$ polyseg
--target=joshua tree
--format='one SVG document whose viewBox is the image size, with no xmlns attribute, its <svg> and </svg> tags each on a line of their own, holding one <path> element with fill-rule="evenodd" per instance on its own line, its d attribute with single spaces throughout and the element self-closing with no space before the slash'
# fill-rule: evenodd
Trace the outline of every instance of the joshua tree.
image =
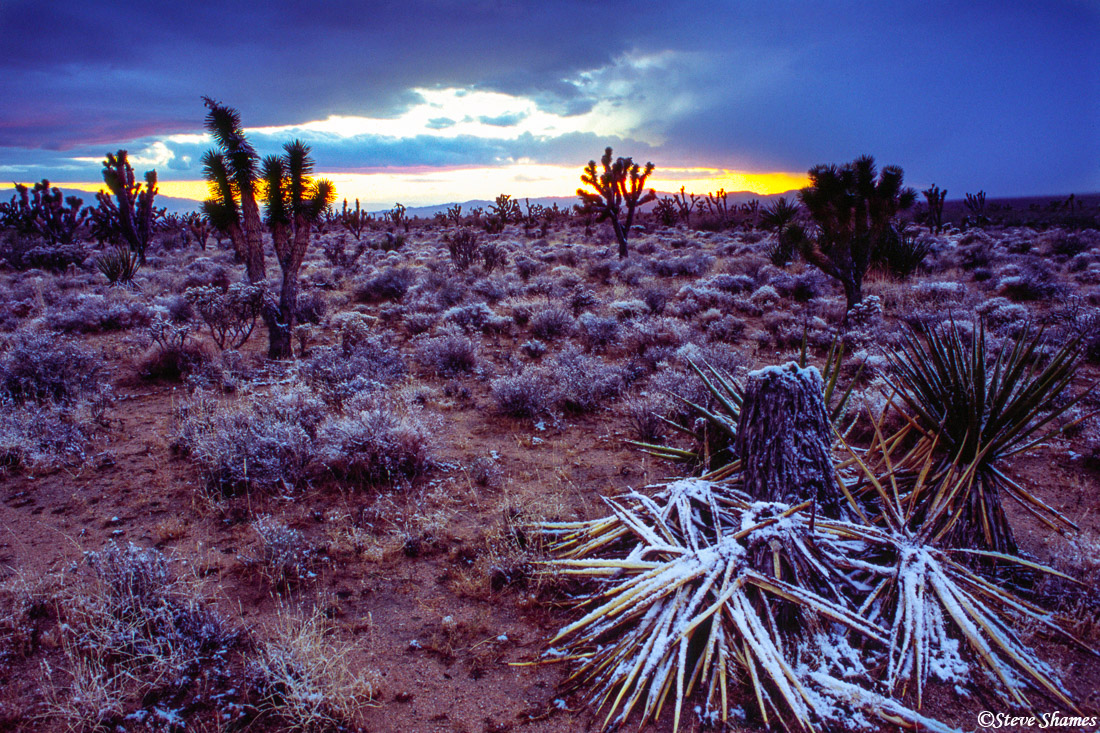
<svg viewBox="0 0 1100 733">
<path fill-rule="evenodd" d="M 269 357 L 274 358 L 286 358 L 293 355 L 292 340 L 297 318 L 298 273 L 309 245 L 312 230 L 335 199 L 335 188 L 329 180 L 313 181 L 310 177 L 314 166 L 309 146 L 298 140 L 284 145 L 284 156 L 267 156 L 262 162 L 262 177 L 264 181 L 264 202 L 273 244 L 282 272 L 278 318 L 269 323 Z"/>
<path fill-rule="evenodd" d="M 618 158 L 612 164 L 612 147 L 607 147 L 601 161 L 604 171 L 598 175 L 595 161 L 590 161 L 581 178 L 582 183 L 595 189 L 595 193 L 578 188 L 577 193 L 586 209 L 598 215 L 599 219 L 610 219 L 619 245 L 619 257 L 624 258 L 628 255 L 627 240 L 637 207 L 656 199 L 655 190 L 645 191 L 645 183 L 655 166 L 649 161 L 643 169 L 630 158 Z M 619 220 L 624 204 L 627 210 L 625 223 Z"/>
<path fill-rule="evenodd" d="M 104 219 L 112 223 L 131 250 L 137 253 L 139 264 L 144 266 L 146 249 L 151 240 L 156 221 L 165 212 L 152 207 L 157 191 L 157 175 L 155 170 L 146 172 L 144 191 L 141 184 L 136 182 L 134 172 L 127 158 L 127 151 L 121 149 L 114 155 L 107 153 L 102 174 L 111 195 L 101 191 L 96 195 Z"/>
<path fill-rule="evenodd" d="M 14 227 L 24 234 L 39 234 L 51 245 L 61 244 L 65 245 L 72 244 L 80 228 L 86 222 L 89 212 L 86 208 L 82 211 L 83 202 L 77 195 L 64 198 L 60 189 L 52 186 L 46 178 L 39 183 L 35 183 L 32 190 L 21 184 L 14 184 L 17 192 L 7 205 L 0 204 L 3 210 L 2 224 Z"/>
<path fill-rule="evenodd" d="M 249 281 L 255 284 L 264 281 L 266 276 L 262 235 L 262 224 L 256 197 L 259 157 L 245 137 L 239 112 L 207 97 L 202 97 L 208 110 L 205 125 L 217 144 L 217 149 L 208 150 L 203 156 L 204 174 L 210 186 L 212 197 L 203 203 L 204 211 L 214 226 L 228 235 L 239 259 L 245 263 Z"/>
<path fill-rule="evenodd" d="M 897 213 L 912 206 L 916 196 L 914 189 L 903 187 L 903 170 L 897 166 L 886 166 L 877 174 L 873 156 L 863 156 L 843 166 L 819 165 L 809 170 L 811 185 L 800 190 L 799 198 L 816 224 L 816 231 L 811 235 L 797 225 L 788 226 L 793 241 L 798 244 L 805 259 L 842 283 L 849 310 L 862 300 L 862 281 L 876 251 L 888 238 L 898 236 L 893 222 Z"/>
<path fill-rule="evenodd" d="M 943 229 L 943 207 L 947 191 L 939 189 L 937 185 L 933 184 L 930 188 L 923 191 L 922 192 L 927 202 L 929 210 L 929 226 L 936 233 L 940 233 Z"/>
</svg>

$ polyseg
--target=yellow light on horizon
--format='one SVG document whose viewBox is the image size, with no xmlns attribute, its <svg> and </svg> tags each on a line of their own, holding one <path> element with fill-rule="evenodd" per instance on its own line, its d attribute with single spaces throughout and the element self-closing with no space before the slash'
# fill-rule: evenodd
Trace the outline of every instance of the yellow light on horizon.
<svg viewBox="0 0 1100 733">
<path fill-rule="evenodd" d="M 428 206 L 479 199 L 491 200 L 503 192 L 517 198 L 572 197 L 580 185 L 581 166 L 512 164 L 499 166 L 470 168 L 424 168 L 387 170 L 362 173 L 318 173 L 317 178 L 328 178 L 336 185 L 338 201 L 344 199 L 388 205 L 397 202 L 410 206 Z M 799 189 L 809 184 L 806 174 L 786 172 L 755 172 L 716 168 L 689 167 L 657 169 L 647 182 L 649 187 L 663 193 L 678 192 L 682 186 L 689 193 L 703 194 L 723 189 L 730 193 L 749 192 L 758 195 L 770 195 Z M 207 183 L 202 180 L 168 180 L 158 182 L 159 194 L 199 202 L 209 196 Z M 54 184 L 64 188 L 96 193 L 105 188 L 102 182 L 66 182 Z"/>
</svg>

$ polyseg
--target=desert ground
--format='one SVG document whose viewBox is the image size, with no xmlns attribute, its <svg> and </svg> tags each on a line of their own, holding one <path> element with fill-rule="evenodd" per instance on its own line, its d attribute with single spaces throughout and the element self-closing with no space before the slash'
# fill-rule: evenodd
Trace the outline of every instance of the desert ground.
<svg viewBox="0 0 1100 733">
<path fill-rule="evenodd" d="M 752 370 L 800 358 L 822 368 L 831 345 L 844 344 L 839 383 L 853 386 L 840 422 L 878 414 L 894 429 L 905 423 L 890 411 L 894 356 L 913 325 L 983 324 L 991 351 L 1042 329 L 1042 357 L 1079 338 L 1076 368 L 1059 405 L 1090 390 L 1100 375 L 1100 232 L 1039 205 L 1012 201 L 981 226 L 964 227 L 949 204 L 944 231 L 913 225 L 929 251 L 906 278 L 871 269 L 859 310 L 847 316 L 840 284 L 803 260 L 773 263 L 776 234 L 748 222 L 716 227 L 702 219 L 666 226 L 647 215 L 630 235 L 628 256 L 620 259 L 609 225 L 564 217 L 545 227 L 511 223 L 492 233 L 474 223 L 416 220 L 406 228 L 372 221 L 358 240 L 334 221 L 314 236 L 302 270 L 294 359 L 268 360 L 267 335 L 233 252 L 212 238 L 203 248 L 183 230 L 161 231 L 131 286 L 111 286 L 95 265 L 95 246 L 62 267 L 5 267 L 0 278 L 0 724 L 4 730 L 337 730 L 490 732 L 599 730 L 604 718 L 578 690 L 563 686 L 571 665 L 547 655 L 550 637 L 577 618 L 585 582 L 556 573 L 538 523 L 594 519 L 607 515 L 605 500 L 708 470 L 655 457 L 629 441 L 693 448 L 697 416 L 683 400 L 713 408 L 714 400 L 690 364 L 708 364 L 740 381 Z M 1064 431 L 1006 462 L 1006 472 L 1078 527 L 1057 532 L 1010 500 L 1004 507 L 1022 553 L 1079 581 L 1040 580 L 1026 596 L 1094 649 L 1100 642 L 1096 585 L 1100 580 L 1100 394 L 1093 390 L 1049 424 Z M 1031 622 L 1016 628 L 1086 714 L 1100 709 L 1100 659 Z M 978 711 L 1012 711 L 978 674 L 964 687 L 932 682 L 920 711 L 952 727 L 973 731 Z M 746 687 L 724 729 L 755 730 L 763 725 Z M 679 730 L 723 729 L 691 704 L 682 713 Z M 463 229 L 477 237 L 472 263 L 457 262 L 450 246 Z M 645 730 L 672 731 L 675 717 L 669 705 Z M 7 249 L 27 250 L 22 234 L 3 232 Z M 1035 710 L 1065 709 L 1035 691 Z M 866 445 L 870 431 L 857 428 L 849 439 Z M 268 252 L 268 276 L 276 282 L 279 265 Z M 1095 219 L 1096 201 L 1080 208 Z"/>
</svg>

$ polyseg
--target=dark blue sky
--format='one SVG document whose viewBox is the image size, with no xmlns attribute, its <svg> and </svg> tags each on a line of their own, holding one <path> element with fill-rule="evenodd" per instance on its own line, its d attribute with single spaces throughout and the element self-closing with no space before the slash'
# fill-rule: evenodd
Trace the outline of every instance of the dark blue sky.
<svg viewBox="0 0 1100 733">
<path fill-rule="evenodd" d="M 613 2 L 233 2 L 147 3 L 1 0 L 0 10 L 0 174 L 11 180 L 93 181 L 105 151 L 124 147 L 167 179 L 197 179 L 204 94 L 241 109 L 246 126 L 301 127 L 252 133 L 260 148 L 274 149 L 295 134 L 312 143 L 321 172 L 429 170 L 441 166 L 493 167 L 523 162 L 580 168 L 606 146 L 667 168 L 700 166 L 751 171 L 803 171 L 817 163 L 847 161 L 864 152 L 904 168 L 911 185 L 940 184 L 954 197 L 982 188 L 994 196 L 1100 192 L 1100 2 L 729 2 L 725 3 Z M 307 124 L 335 115 L 356 118 L 326 127 Z"/>
</svg>

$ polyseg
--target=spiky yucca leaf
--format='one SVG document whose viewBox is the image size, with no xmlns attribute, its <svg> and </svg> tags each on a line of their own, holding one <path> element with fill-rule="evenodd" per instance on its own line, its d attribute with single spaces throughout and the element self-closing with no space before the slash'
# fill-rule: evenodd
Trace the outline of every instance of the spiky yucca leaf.
<svg viewBox="0 0 1100 733">
<path fill-rule="evenodd" d="M 953 495 L 945 512 L 934 512 L 926 502 L 943 500 L 936 491 L 911 496 L 911 513 L 920 518 L 935 515 L 940 518 L 936 530 L 955 546 L 974 546 L 1015 554 L 1016 544 L 1000 501 L 1004 493 L 1050 526 L 1076 528 L 1073 523 L 1009 477 L 1002 466 L 1005 458 L 1036 446 L 1059 432 L 1059 428 L 1047 429 L 1051 422 L 1078 402 L 1084 395 L 1058 404 L 1057 400 L 1071 384 L 1079 354 L 1078 342 L 1071 339 L 1046 360 L 1041 356 L 1044 346 L 1041 332 L 1006 341 L 988 363 L 984 325 L 980 322 L 968 339 L 953 322 L 950 327 L 932 328 L 917 326 L 904 338 L 902 354 L 891 357 L 895 376 L 894 390 L 913 413 L 915 425 L 925 434 L 907 461 L 918 467 L 930 453 L 940 457 L 933 474 L 943 476 L 951 465 L 974 466 L 976 476 L 969 486 Z M 901 461 L 898 472 L 904 472 L 906 461 Z"/>
<path fill-rule="evenodd" d="M 128 247 L 120 245 L 111 250 L 104 253 L 95 258 L 96 267 L 108 280 L 110 284 L 126 287 L 133 287 L 136 274 L 140 266 L 140 257 L 139 253 L 131 251 Z"/>
<path fill-rule="evenodd" d="M 685 698 L 698 688 L 705 694 L 707 712 L 725 720 L 733 685 L 746 678 L 763 719 L 794 720 L 800 729 L 814 730 L 814 721 L 829 717 L 818 696 L 809 693 L 794 664 L 808 632 L 836 623 L 884 644 L 883 631 L 858 616 L 847 602 L 846 580 L 833 568 L 838 559 L 852 551 L 839 533 L 813 536 L 810 502 L 796 507 L 752 501 L 728 488 L 695 478 L 673 483 L 652 499 L 635 493 L 622 502 L 608 501 L 613 516 L 593 522 L 542 524 L 557 559 L 548 565 L 552 571 L 595 580 L 603 589 L 588 598 L 586 615 L 558 632 L 551 644 L 567 643 L 571 651 L 560 658 L 580 663 L 569 681 L 599 707 L 609 706 L 604 726 L 620 723 L 637 711 L 643 722 L 659 715 L 664 704 L 673 699 L 677 726 Z"/>
</svg>

